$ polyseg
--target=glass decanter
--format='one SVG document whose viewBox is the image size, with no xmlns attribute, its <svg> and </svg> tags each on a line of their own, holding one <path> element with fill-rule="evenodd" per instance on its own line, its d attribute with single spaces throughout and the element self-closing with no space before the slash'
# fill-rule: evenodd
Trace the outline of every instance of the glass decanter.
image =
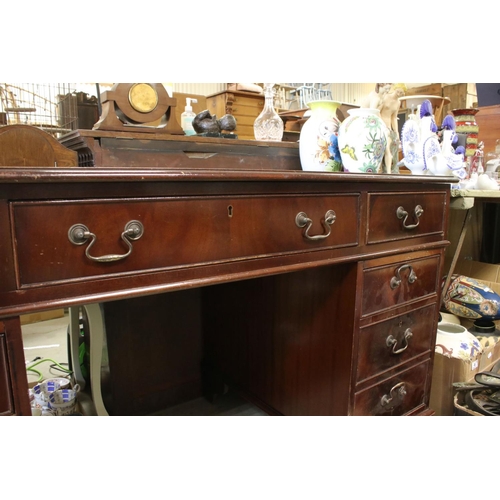
<svg viewBox="0 0 500 500">
<path fill-rule="evenodd" d="M 265 102 L 263 110 L 256 119 L 254 123 L 254 135 L 256 140 L 267 141 L 281 141 L 283 136 L 284 125 L 283 121 L 274 108 L 274 94 L 273 83 L 264 83 L 264 90 Z"/>
</svg>

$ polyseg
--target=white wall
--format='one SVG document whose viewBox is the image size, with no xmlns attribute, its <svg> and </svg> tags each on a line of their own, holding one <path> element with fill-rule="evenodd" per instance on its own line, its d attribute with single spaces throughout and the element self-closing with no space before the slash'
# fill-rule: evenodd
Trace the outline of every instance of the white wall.
<svg viewBox="0 0 500 500">
<path fill-rule="evenodd" d="M 369 94 L 375 87 L 375 83 L 332 83 L 330 85 L 333 100 L 344 103 L 360 105 L 361 100 Z"/>
<path fill-rule="evenodd" d="M 359 104 L 361 99 L 368 95 L 375 88 L 375 83 L 331 83 L 329 86 L 332 92 L 332 99 L 338 101 L 353 104 Z M 171 83 L 169 84 L 164 84 L 169 92 L 172 90 L 175 92 L 189 93 L 201 95 L 208 95 L 222 91 L 226 89 L 226 83 Z"/>
<path fill-rule="evenodd" d="M 337 101 L 352 104 L 359 104 L 361 100 L 369 94 L 375 87 L 375 83 L 331 83 L 329 86 L 332 92 L 332 98 Z M 204 95 L 207 96 L 225 90 L 227 85 L 226 83 L 163 83 L 163 84 L 171 96 L 172 91 L 190 94 Z M 88 92 L 92 95 L 95 95 L 95 85 L 83 84 L 78 84 L 78 89 Z M 112 84 L 100 84 L 101 88 L 101 92 L 110 88 Z"/>
<path fill-rule="evenodd" d="M 209 95 L 225 90 L 227 85 L 226 83 L 172 83 L 170 84 L 165 84 L 167 91 L 173 90 L 175 92 L 185 93 L 190 94 L 205 95 L 205 96 Z"/>
</svg>

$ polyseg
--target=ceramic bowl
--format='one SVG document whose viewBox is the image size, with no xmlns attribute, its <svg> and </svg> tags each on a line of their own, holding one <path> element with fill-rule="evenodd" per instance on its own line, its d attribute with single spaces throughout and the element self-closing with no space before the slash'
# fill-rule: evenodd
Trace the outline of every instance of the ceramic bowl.
<svg viewBox="0 0 500 500">
<path fill-rule="evenodd" d="M 47 379 L 44 381 L 49 382 L 55 382 L 59 384 L 59 388 L 62 389 L 70 389 L 71 387 L 71 382 L 68 378 L 60 377 L 55 377 L 53 378 Z"/>
<path fill-rule="evenodd" d="M 47 407 L 49 403 L 49 398 L 52 393 L 60 389 L 60 383 L 54 380 L 47 380 L 34 386 L 32 390 L 34 395 L 35 404 L 41 407 Z"/>
<path fill-rule="evenodd" d="M 77 400 L 77 391 L 70 389 L 60 389 L 50 394 L 49 399 L 49 407 L 56 412 L 56 415 L 61 416 L 70 415 L 74 413 L 76 408 Z"/>
<path fill-rule="evenodd" d="M 454 323 L 443 323 L 438 323 L 436 342 L 436 352 L 439 352 L 445 356 L 452 358 L 456 358 L 469 361 L 473 361 L 482 351 L 481 345 L 475 336 L 464 327 Z"/>
</svg>

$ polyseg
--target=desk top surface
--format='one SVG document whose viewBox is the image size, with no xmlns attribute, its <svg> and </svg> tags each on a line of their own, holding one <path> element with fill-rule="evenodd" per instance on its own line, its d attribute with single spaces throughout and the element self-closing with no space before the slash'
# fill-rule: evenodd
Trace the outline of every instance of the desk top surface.
<svg viewBox="0 0 500 500">
<path fill-rule="evenodd" d="M 358 183 L 392 183 L 399 184 L 403 183 L 418 184 L 451 184 L 450 177 L 436 176 L 431 177 L 401 174 L 371 174 L 314 172 L 278 170 L 253 171 L 249 170 L 183 170 L 151 168 L 66 168 L 42 167 L 1 167 L 0 172 L 0 184 L 43 183 L 48 183 L 138 182 L 185 181 L 218 181 L 222 182 L 239 181 L 296 181 L 339 183 L 353 182 Z"/>
</svg>

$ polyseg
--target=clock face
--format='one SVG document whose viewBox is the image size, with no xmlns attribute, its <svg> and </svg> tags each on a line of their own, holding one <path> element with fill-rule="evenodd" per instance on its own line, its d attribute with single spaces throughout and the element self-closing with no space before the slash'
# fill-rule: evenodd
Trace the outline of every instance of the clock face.
<svg viewBox="0 0 500 500">
<path fill-rule="evenodd" d="M 151 85 L 144 83 L 137 83 L 132 86 L 129 91 L 129 102 L 133 109 L 142 113 L 148 113 L 154 110 L 158 104 L 158 95 L 155 89 Z"/>
</svg>

